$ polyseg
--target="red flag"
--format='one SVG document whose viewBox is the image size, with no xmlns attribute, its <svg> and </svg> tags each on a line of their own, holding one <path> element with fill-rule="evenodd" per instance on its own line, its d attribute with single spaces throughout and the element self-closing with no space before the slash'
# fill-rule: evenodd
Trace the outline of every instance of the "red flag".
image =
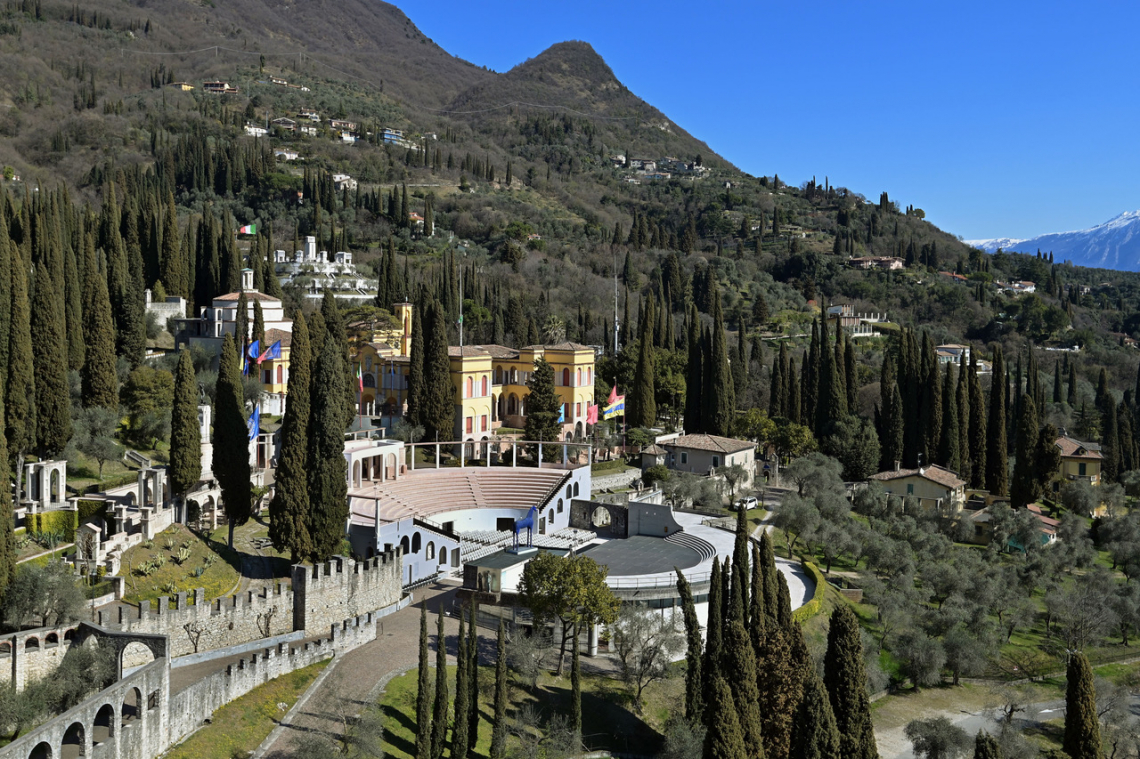
<svg viewBox="0 0 1140 759">
<path fill-rule="evenodd" d="M 612 390 L 606 405 L 611 405 L 616 402 L 617 396 L 618 398 L 617 392 L 616 383 Z"/>
<path fill-rule="evenodd" d="M 595 425 L 598 423 L 599 409 L 599 405 L 589 405 L 588 408 L 586 423 L 591 425 Z"/>
</svg>

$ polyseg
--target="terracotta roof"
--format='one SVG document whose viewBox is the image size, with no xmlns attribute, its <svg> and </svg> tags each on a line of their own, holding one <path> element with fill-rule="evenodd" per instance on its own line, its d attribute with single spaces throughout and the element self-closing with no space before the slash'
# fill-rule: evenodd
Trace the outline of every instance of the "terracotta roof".
<svg viewBox="0 0 1140 759">
<path fill-rule="evenodd" d="M 651 445 L 642 449 L 641 452 L 643 454 L 660 455 L 664 455 L 668 452 L 660 446 L 656 444 Z"/>
<path fill-rule="evenodd" d="M 1075 458 L 1084 458 L 1088 459 L 1099 460 L 1103 458 L 1101 453 L 1099 444 L 1090 443 L 1086 443 L 1067 436 L 1061 436 L 1054 442 L 1061 451 L 1062 457 Z"/>
<path fill-rule="evenodd" d="M 707 434 L 691 434 L 680 436 L 664 443 L 665 448 L 680 448 L 725 453 L 733 453 L 754 448 L 755 444 L 751 441 L 735 439 Z"/>
<path fill-rule="evenodd" d="M 567 351 L 594 350 L 589 346 L 573 342 L 565 341 L 557 344 L 535 345 L 526 346 L 526 349 L 533 349 L 556 350 Z"/>
<path fill-rule="evenodd" d="M 486 344 L 478 346 L 495 358 L 517 358 L 519 355 L 519 350 L 496 344 Z"/>
<path fill-rule="evenodd" d="M 268 347 L 280 339 L 282 348 L 289 348 L 291 345 L 291 340 L 292 334 L 283 330 L 272 328 L 265 330 L 264 346 Z"/>
<path fill-rule="evenodd" d="M 490 354 L 485 351 L 481 346 L 449 346 L 448 351 L 449 357 L 489 357 Z"/>
<path fill-rule="evenodd" d="M 881 472 L 872 475 L 869 479 L 881 481 L 889 481 L 914 476 L 922 477 L 945 487 L 953 489 L 965 486 L 966 482 L 960 478 L 953 472 L 940 466 L 935 465 L 918 469 L 903 469 Z"/>
<path fill-rule="evenodd" d="M 254 290 L 244 292 L 247 301 L 251 302 L 255 300 L 262 301 L 275 301 L 279 302 L 281 300 Z M 238 301 L 242 292 L 235 292 L 215 297 L 213 301 Z"/>
</svg>

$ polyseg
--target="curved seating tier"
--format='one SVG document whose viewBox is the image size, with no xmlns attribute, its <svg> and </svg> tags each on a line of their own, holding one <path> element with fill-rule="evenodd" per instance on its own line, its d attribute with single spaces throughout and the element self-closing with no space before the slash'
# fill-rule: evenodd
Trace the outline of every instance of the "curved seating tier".
<svg viewBox="0 0 1140 759">
<path fill-rule="evenodd" d="M 706 540 L 684 532 L 677 532 L 665 538 L 666 541 L 686 547 L 698 553 L 701 557 L 701 561 L 706 561 L 713 558 L 716 554 L 716 550 L 714 546 Z"/>
<path fill-rule="evenodd" d="M 377 502 L 379 507 L 379 517 L 382 522 L 392 522 L 411 517 L 429 517 L 457 510 L 481 508 L 499 508 L 528 509 L 532 506 L 543 507 L 556 493 L 568 476 L 565 471 L 533 468 L 489 468 L 466 467 L 458 468 L 426 469 L 406 472 L 400 478 L 349 491 L 352 522 L 359 525 L 374 525 Z"/>
</svg>

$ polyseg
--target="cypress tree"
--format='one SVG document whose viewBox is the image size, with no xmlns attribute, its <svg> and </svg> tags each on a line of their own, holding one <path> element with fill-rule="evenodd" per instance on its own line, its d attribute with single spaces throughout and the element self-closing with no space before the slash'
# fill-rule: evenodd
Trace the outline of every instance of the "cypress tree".
<svg viewBox="0 0 1140 759">
<path fill-rule="evenodd" d="M 968 377 L 970 421 L 969 426 L 969 448 L 972 462 L 970 484 L 974 488 L 983 488 L 986 480 L 987 472 L 987 457 L 988 435 L 986 409 L 985 402 L 977 372 L 977 356 L 972 350 Z"/>
<path fill-rule="evenodd" d="M 682 603 L 682 608 L 686 632 L 685 717 L 695 724 L 701 721 L 703 712 L 702 649 L 701 627 L 695 608 L 695 604 L 690 585 L 681 571 L 677 569 L 677 587 Z"/>
<path fill-rule="evenodd" d="M 489 754 L 491 759 L 503 759 L 506 755 L 508 694 L 507 687 L 507 669 L 504 622 L 500 619 L 498 631 L 495 687 L 494 694 L 494 716 L 491 745 Z"/>
<path fill-rule="evenodd" d="M 789 362 L 789 368 L 786 378 L 786 382 L 788 389 L 788 407 L 786 416 L 793 422 L 797 424 L 801 422 L 801 401 L 802 397 L 801 382 L 798 378 L 795 367 L 795 359 L 791 358 Z"/>
<path fill-rule="evenodd" d="M 0 433 L 0 602 L 4 598 L 7 587 L 15 579 L 18 553 L 15 541 L 13 525 L 8 450 L 6 437 Z M 4 404 L 0 401 L 0 431 L 4 428 L 2 414 Z M 0 218 L 0 227 L 6 226 L 6 221 Z"/>
<path fill-rule="evenodd" d="M 1077 652 L 1070 657 L 1067 670 L 1066 709 L 1064 735 L 1062 747 L 1070 759 L 1102 759 L 1102 745 L 1097 713 L 1096 696 L 1093 674 L 1087 658 L 1083 653 Z"/>
<path fill-rule="evenodd" d="M 530 393 L 527 398 L 527 415 L 525 421 L 525 439 L 536 441 L 557 441 L 561 438 L 558 419 L 561 402 L 554 387 L 554 370 L 545 358 L 540 358 L 535 361 L 535 367 L 527 383 Z M 544 457 L 547 461 L 553 461 L 557 452 L 553 446 L 545 446 Z"/>
<path fill-rule="evenodd" d="M 750 595 L 749 629 L 751 634 L 754 651 L 759 655 L 760 641 L 760 636 L 767 621 L 765 616 L 764 601 L 764 588 L 763 571 L 761 565 L 761 555 L 758 543 L 752 542 L 751 586 Z"/>
<path fill-rule="evenodd" d="M 174 395 L 171 415 L 170 462 L 168 473 L 171 490 L 183 506 L 182 519 L 186 520 L 184 505 L 185 494 L 201 479 L 201 439 L 198 414 L 198 387 L 189 351 L 184 348 L 180 353 L 174 380 Z"/>
<path fill-rule="evenodd" d="M 449 697 L 447 679 L 446 652 L 446 638 L 444 624 L 443 604 L 440 604 L 437 617 L 436 664 L 436 679 L 432 722 L 431 745 L 430 753 L 431 759 L 441 759 L 445 747 L 449 709 Z"/>
<path fill-rule="evenodd" d="M 714 701 L 715 696 L 713 692 L 714 682 L 720 673 L 723 613 L 721 591 L 722 586 L 719 557 L 715 557 L 710 576 L 710 583 L 704 657 L 701 670 L 702 676 L 704 715 L 706 727 L 710 729 L 717 718 L 710 708 Z"/>
<path fill-rule="evenodd" d="M 759 709 L 760 698 L 755 655 L 752 643 L 738 614 L 726 627 L 726 638 L 723 650 L 723 661 L 721 670 L 727 677 L 734 700 L 736 713 L 739 717 L 745 750 L 750 757 L 765 757 L 761 717 Z M 718 714 L 715 719 L 721 719 L 724 715 Z"/>
<path fill-rule="evenodd" d="M 479 650 L 479 641 L 477 625 L 478 601 L 472 598 L 470 610 L 470 623 L 468 631 L 468 652 L 469 660 L 467 664 L 469 672 L 468 680 L 470 689 L 469 698 L 468 739 L 467 743 L 469 752 L 473 757 L 478 741 L 478 734 L 481 715 L 479 708 L 479 671 L 478 666 Z"/>
<path fill-rule="evenodd" d="M 1103 414 L 1107 406 L 1106 400 L 1112 397 L 1108 385 L 1106 369 L 1101 367 L 1098 377 L 1095 400 L 1096 407 Z"/>
<path fill-rule="evenodd" d="M 452 759 L 466 759 L 468 747 L 467 741 L 469 728 L 468 721 L 470 709 L 469 660 L 465 626 L 466 610 L 461 609 L 459 616 L 459 626 L 457 640 L 457 661 L 452 742 L 450 755 Z"/>
<path fill-rule="evenodd" d="M 265 343 L 265 328 L 263 312 L 259 301 L 254 301 L 254 315 L 251 341 L 258 341 L 260 350 L 263 351 L 268 347 Z"/>
<path fill-rule="evenodd" d="M 160 278 L 168 295 L 189 297 L 189 281 L 188 262 L 184 254 L 189 249 L 184 247 L 179 238 L 176 208 L 172 192 L 168 191 L 163 213 L 163 226 L 161 256 L 161 273 Z"/>
<path fill-rule="evenodd" d="M 248 521 L 251 511 L 250 463 L 248 427 L 244 414 L 243 390 L 236 346 L 232 336 L 227 333 L 223 341 L 215 397 L 213 456 L 212 470 L 221 487 L 223 505 L 229 524 L 228 544 L 232 548 L 235 527 Z M 343 442 L 337 458 L 343 462 Z"/>
<path fill-rule="evenodd" d="M 634 378 L 634 386 L 630 392 L 628 400 L 630 407 L 627 413 L 627 423 L 632 427 L 652 427 L 656 422 L 657 414 L 655 396 L 654 360 L 652 340 L 653 331 L 652 316 L 654 307 L 652 298 L 648 304 L 646 317 L 641 325 L 638 358 Z"/>
<path fill-rule="evenodd" d="M 801 422 L 812 428 L 816 419 L 819 397 L 820 367 L 820 336 L 818 322 L 813 318 L 811 338 L 808 356 L 808 364 L 803 373 L 805 386 L 805 391 L 801 399 Z"/>
<path fill-rule="evenodd" d="M 344 456 L 344 430 L 342 396 L 335 390 L 342 386 L 344 374 L 342 353 L 339 344 L 330 334 L 326 334 L 324 344 L 314 367 L 311 388 L 334 389 L 310 394 L 311 408 L 309 427 L 308 463 L 309 507 L 309 531 L 313 561 L 324 561 L 337 552 L 344 538 L 345 525 L 348 517 L 346 467 Z"/>
<path fill-rule="evenodd" d="M 960 356 L 958 370 L 958 380 L 956 392 L 957 414 L 959 433 L 959 441 L 958 439 L 960 467 L 959 474 L 963 480 L 970 481 L 971 456 L 969 440 L 970 407 L 968 369 L 964 351 Z"/>
<path fill-rule="evenodd" d="M 774 546 L 767 531 L 762 531 L 759 549 L 763 575 L 763 606 L 767 620 L 774 624 L 777 620 L 779 602 L 778 597 L 778 585 L 776 575 L 778 571 L 775 563 Z"/>
<path fill-rule="evenodd" d="M 244 367 L 246 362 L 245 349 L 249 342 L 250 327 L 249 322 L 249 311 L 248 300 L 244 290 L 239 293 L 236 308 L 235 337 L 239 351 L 239 359 L 241 359 L 241 366 Z"/>
<path fill-rule="evenodd" d="M 576 741 L 580 743 L 582 734 L 582 701 L 581 692 L 580 643 L 578 626 L 575 625 L 573 644 L 571 675 L 571 711 L 570 726 Z"/>
<path fill-rule="evenodd" d="M 64 284 L 53 281 L 49 251 L 41 250 L 36 258 L 31 306 L 30 329 L 35 338 L 32 344 L 33 370 L 35 374 L 35 449 L 42 459 L 53 458 L 62 451 L 71 436 L 70 394 L 67 379 L 67 359 L 65 321 L 57 296 Z M 46 246 L 48 241 L 37 241 L 37 248 Z"/>
<path fill-rule="evenodd" d="M 414 425 L 423 425 L 422 409 L 425 397 L 425 381 L 424 377 L 425 355 L 424 319 L 421 318 L 421 310 L 420 306 L 413 306 L 412 330 L 407 394 L 409 422 Z"/>
<path fill-rule="evenodd" d="M 1067 392 L 1067 402 L 1070 407 L 1075 408 L 1078 402 L 1076 365 L 1075 362 L 1070 362 L 1069 369 L 1069 374 Z M 1140 380 L 1140 374 L 1137 379 Z"/>
<path fill-rule="evenodd" d="M 1036 500 L 1037 495 L 1035 481 L 1036 464 L 1034 456 L 1038 440 L 1038 422 L 1036 405 L 1028 393 L 1022 395 L 1020 403 L 1021 411 L 1016 440 L 1016 455 L 1012 480 L 1010 489 L 1011 503 L 1014 509 L 1020 508 Z"/>
<path fill-rule="evenodd" d="M 691 433 L 704 432 L 703 405 L 703 358 L 700 317 L 696 305 L 691 303 L 688 318 L 686 378 L 686 394 L 684 416 L 685 429 Z"/>
<path fill-rule="evenodd" d="M 750 606 L 748 584 L 750 579 L 749 566 L 749 558 L 750 546 L 747 513 L 745 509 L 737 509 L 737 516 L 733 560 L 733 599 L 732 614 L 738 615 L 742 622 L 747 623 Z"/>
<path fill-rule="evenodd" d="M 84 327 L 83 323 L 82 300 L 76 250 L 70 245 L 66 245 L 64 253 L 64 308 L 66 332 L 66 352 L 68 360 L 68 368 L 72 370 L 80 370 L 85 360 Z"/>
<path fill-rule="evenodd" d="M 999 745 L 995 738 L 983 730 L 980 729 L 976 737 L 973 759 L 1003 759 L 1003 755 Z"/>
<path fill-rule="evenodd" d="M 944 466 L 955 472 L 962 472 L 961 457 L 959 450 L 959 433 L 958 406 L 955 381 L 953 375 L 953 363 L 946 366 L 942 396 L 943 411 L 942 415 L 943 419 L 938 461 Z"/>
<path fill-rule="evenodd" d="M 880 378 L 880 408 L 881 412 L 880 423 L 880 471 L 893 469 L 895 462 L 901 462 L 902 452 L 903 420 L 902 416 L 901 397 L 898 392 L 895 376 L 895 365 L 892 353 L 888 350 L 885 354 L 882 364 Z"/>
<path fill-rule="evenodd" d="M 81 372 L 81 398 L 85 408 L 98 407 L 118 410 L 118 385 L 116 369 L 115 342 L 111 308 L 105 275 L 98 265 L 92 236 L 88 233 L 85 237 L 85 259 L 84 318 L 83 327 L 86 346 L 85 359 Z"/>
<path fill-rule="evenodd" d="M 35 434 L 34 374 L 26 274 L 27 270 L 21 252 L 16 245 L 10 246 L 12 280 L 9 359 L 7 387 L 5 394 L 5 418 L 7 442 L 17 482 L 16 493 L 20 493 L 24 457 L 34 444 Z"/>
<path fill-rule="evenodd" d="M 1122 460 L 1115 399 L 1110 394 L 1104 399 L 1102 418 L 1102 444 L 1104 459 L 1102 473 L 1104 480 L 1110 483 L 1115 482 L 1122 471 Z"/>
<path fill-rule="evenodd" d="M 810 672 L 805 681 L 803 694 L 796 711 L 793 726 L 793 733 L 796 737 L 791 746 L 791 759 L 842 759 L 841 749 L 840 745 L 841 741 L 828 695 L 822 681 L 815 672 Z"/>
<path fill-rule="evenodd" d="M 9 351 L 11 336 L 12 296 L 12 251 L 15 246 L 11 241 L 8 231 L 8 221 L 3 207 L 7 205 L 2 195 L 0 198 L 0 396 L 6 387 L 9 368 Z"/>
<path fill-rule="evenodd" d="M 989 403 L 989 417 L 987 423 L 986 470 L 986 489 L 995 495 L 1006 495 L 1008 486 L 1008 459 L 1006 431 L 1006 396 L 1008 388 L 1005 382 L 1005 368 L 1000 345 L 994 344 L 993 371 Z"/>
<path fill-rule="evenodd" d="M 417 702 L 416 759 L 431 759 L 432 733 L 432 711 L 433 701 L 432 684 L 429 667 L 427 620 L 426 602 L 421 605 Z"/>
<path fill-rule="evenodd" d="M 311 408 L 311 387 L 312 359 L 308 328 L 302 312 L 298 310 L 294 316 L 290 350 L 290 379 L 285 412 L 280 433 L 280 448 L 278 452 L 278 466 L 275 473 L 275 495 L 269 506 L 270 519 L 269 536 L 278 550 L 289 552 L 293 564 L 312 554 L 312 545 L 308 529 L 309 509 L 308 478 L 308 445 Z"/>
<path fill-rule="evenodd" d="M 426 440 L 450 440 L 454 435 L 455 393 L 451 378 L 447 334 L 447 317 L 443 306 L 437 300 L 429 306 L 425 320 L 426 331 L 424 351 L 424 382 L 420 418 L 420 422 L 424 427 Z"/>
<path fill-rule="evenodd" d="M 714 281 L 710 286 L 713 288 L 713 319 L 711 349 L 708 359 L 711 363 L 712 385 L 705 389 L 709 404 L 709 430 L 714 434 L 728 436 L 731 432 L 731 427 L 735 413 L 735 394 L 732 381 L 719 288 Z"/>
<path fill-rule="evenodd" d="M 863 651 L 859 623 L 851 609 L 845 605 L 841 605 L 832 613 L 824 664 L 824 678 L 836 724 L 841 740 L 841 756 L 845 759 L 878 759 L 868 698 L 866 692 L 866 678 L 863 660 Z"/>
<path fill-rule="evenodd" d="M 929 334 L 924 332 L 920 368 L 922 386 L 921 391 L 921 428 L 920 443 L 923 454 L 921 463 L 928 465 L 935 462 L 941 437 L 942 413 L 941 387 L 935 350 Z"/>
<path fill-rule="evenodd" d="M 769 400 L 769 417 L 773 419 L 787 417 L 787 398 L 785 377 L 784 373 L 788 365 L 788 356 L 786 343 L 781 342 L 778 354 L 774 360 L 771 373 Z"/>
<path fill-rule="evenodd" d="M 849 413 L 854 413 L 857 407 L 858 375 L 853 344 L 849 337 L 845 337 L 845 371 L 847 402 L 847 408 Z"/>
<path fill-rule="evenodd" d="M 736 712 L 733 697 L 728 684 L 723 676 L 718 673 L 714 676 L 711 686 L 711 698 L 706 713 L 716 713 L 716 718 L 711 720 L 706 733 L 703 755 L 704 759 L 756 759 L 758 755 L 751 755 L 745 745 L 743 733 Z"/>
<path fill-rule="evenodd" d="M 1055 365 L 1052 398 L 1052 402 L 1055 404 L 1059 404 L 1063 402 L 1062 380 L 1061 371 L 1061 363 L 1059 360 Z"/>
<path fill-rule="evenodd" d="M 834 358 L 829 346 L 827 318 L 823 318 L 820 323 L 819 379 L 818 398 L 814 428 L 817 436 L 823 436 L 831 423 L 833 410 L 836 404 L 834 385 L 836 378 L 833 362 Z"/>
</svg>

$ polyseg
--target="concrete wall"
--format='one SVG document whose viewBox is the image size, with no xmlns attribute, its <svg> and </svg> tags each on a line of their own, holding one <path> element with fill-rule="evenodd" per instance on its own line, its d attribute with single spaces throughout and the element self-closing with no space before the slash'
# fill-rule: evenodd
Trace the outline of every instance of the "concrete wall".
<svg viewBox="0 0 1140 759">
<path fill-rule="evenodd" d="M 664 537 L 681 531 L 683 527 L 676 521 L 671 507 L 666 505 L 642 502 L 632 502 L 628 504 L 629 535 L 643 535 L 657 537 Z"/>
<path fill-rule="evenodd" d="M 402 561 L 401 584 L 406 585 L 434 575 L 442 569 L 448 570 L 458 566 L 458 541 L 417 525 L 411 517 L 397 522 L 381 524 L 376 549 L 380 552 L 393 551 L 400 548 Z M 440 559 L 441 551 L 446 551 L 446 566 L 441 566 Z M 369 527 L 361 532 L 366 535 L 373 529 Z M 466 529 L 456 525 L 456 529 Z M 359 550 L 354 542 L 354 550 Z M 431 521 L 439 522 L 438 518 Z"/>
<path fill-rule="evenodd" d="M 394 604 L 401 598 L 401 553 L 395 550 L 381 554 L 363 562 L 355 562 L 350 558 L 337 556 L 326 562 L 313 566 L 297 565 L 293 567 L 293 584 L 295 600 L 293 608 L 292 630 L 321 631 L 341 621 Z"/>
</svg>

